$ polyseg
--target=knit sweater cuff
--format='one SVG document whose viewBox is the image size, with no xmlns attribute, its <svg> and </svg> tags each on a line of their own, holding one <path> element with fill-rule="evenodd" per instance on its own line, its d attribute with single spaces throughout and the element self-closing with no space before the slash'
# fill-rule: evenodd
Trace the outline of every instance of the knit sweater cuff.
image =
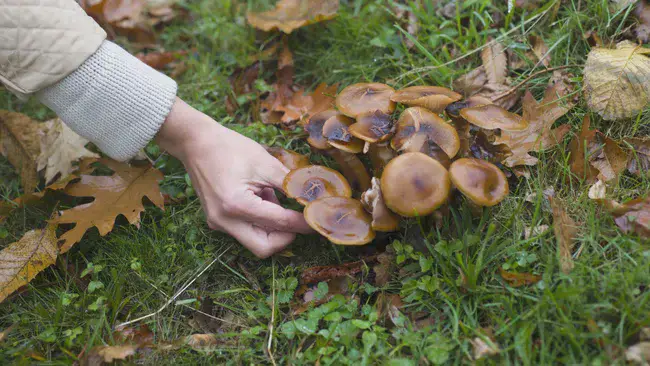
<svg viewBox="0 0 650 366">
<path fill-rule="evenodd" d="M 100 48 L 74 72 L 57 83 L 36 93 L 38 99 L 53 110 L 73 130 L 97 145 L 108 156 L 121 161 L 131 158 L 153 138 L 167 117 L 175 100 L 177 89 L 175 81 L 145 64 L 112 42 L 104 41 Z"/>
</svg>

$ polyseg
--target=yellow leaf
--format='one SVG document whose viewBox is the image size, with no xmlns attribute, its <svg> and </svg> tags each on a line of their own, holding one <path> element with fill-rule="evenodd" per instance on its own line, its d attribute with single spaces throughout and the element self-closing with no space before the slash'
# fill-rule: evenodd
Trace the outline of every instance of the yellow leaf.
<svg viewBox="0 0 650 366">
<path fill-rule="evenodd" d="M 37 122 L 22 114 L 18 113 L 0 110 L 0 153 L 6 157 L 12 165 L 19 173 L 23 187 L 24 193 L 32 193 L 35 189 L 38 183 L 37 165 L 36 161 L 41 152 L 40 143 L 40 127 Z"/>
<path fill-rule="evenodd" d="M 158 183 L 163 177 L 162 173 L 151 166 L 137 167 L 107 159 L 99 160 L 115 173 L 110 176 L 102 176 L 80 175 L 80 181 L 71 184 L 64 190 L 67 194 L 78 197 L 95 197 L 94 201 L 63 211 L 60 216 L 51 221 L 60 224 L 76 224 L 75 227 L 63 234 L 60 239 L 65 241 L 61 247 L 61 253 L 67 252 L 73 244 L 81 240 L 86 231 L 93 227 L 97 227 L 100 235 L 104 236 L 113 229 L 115 219 L 119 215 L 123 215 L 131 224 L 139 225 L 140 215 L 144 210 L 142 199 L 146 197 L 162 210 L 164 206 L 164 200 L 159 188 Z"/>
<path fill-rule="evenodd" d="M 18 241 L 11 244 L 0 252 L 0 302 L 7 298 L 14 291 L 30 282 L 37 274 L 52 264 L 54 264 L 58 254 L 56 232 L 56 225 L 50 224 L 43 229 L 33 230 L 28 232 Z"/>
<path fill-rule="evenodd" d="M 269 31 L 278 29 L 287 34 L 300 27 L 330 19 L 336 16 L 339 6 L 339 0 L 279 0 L 274 10 L 258 13 L 249 12 L 247 15 L 248 22 L 254 27 L 265 31 Z"/>
<path fill-rule="evenodd" d="M 596 112 L 606 120 L 613 120 L 629 118 L 634 116 L 650 102 L 650 59 L 644 55 L 650 53 L 650 49 L 641 47 L 629 41 L 622 41 L 616 45 L 616 49 L 596 48 L 592 49 L 588 56 L 584 71 L 584 81 L 585 95 L 589 108 Z"/>
</svg>

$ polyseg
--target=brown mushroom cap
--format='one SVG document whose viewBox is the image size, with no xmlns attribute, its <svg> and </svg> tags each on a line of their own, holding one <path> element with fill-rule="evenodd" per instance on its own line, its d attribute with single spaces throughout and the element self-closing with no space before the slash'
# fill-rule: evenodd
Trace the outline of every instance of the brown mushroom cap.
<svg viewBox="0 0 650 366">
<path fill-rule="evenodd" d="M 370 176 L 366 168 L 361 160 L 355 154 L 333 148 L 327 151 L 327 154 L 335 160 L 339 166 L 341 171 L 353 190 L 358 192 L 362 192 L 370 188 Z"/>
<path fill-rule="evenodd" d="M 305 207 L 304 214 L 307 223 L 315 230 L 335 244 L 344 245 L 363 245 L 368 243 L 374 239 L 375 233 L 371 227 L 372 218 L 364 209 L 361 203 L 357 200 L 346 197 L 327 197 L 313 201 Z"/>
<path fill-rule="evenodd" d="M 266 147 L 267 152 L 277 159 L 286 167 L 290 170 L 292 170 L 310 165 L 309 158 L 296 152 L 278 147 Z"/>
<path fill-rule="evenodd" d="M 336 106 L 341 113 L 354 118 L 361 114 L 371 112 L 378 110 L 384 113 L 389 114 L 393 112 L 395 108 L 395 103 L 390 99 L 395 90 L 387 85 L 379 83 L 357 83 L 344 88 L 338 95 L 336 99 Z"/>
<path fill-rule="evenodd" d="M 509 186 L 505 174 L 498 167 L 493 164 L 483 160 L 470 158 L 462 158 L 453 162 L 449 170 L 451 179 L 454 185 L 467 197 L 478 206 L 494 206 L 503 200 L 509 192 Z"/>
<path fill-rule="evenodd" d="M 305 167 L 299 168 L 288 173 L 285 178 L 283 184 L 283 190 L 287 196 L 295 199 L 300 203 L 304 205 L 310 202 L 323 197 L 338 196 L 351 197 L 352 192 L 348 183 L 342 175 L 334 170 L 323 166 L 311 165 Z"/>
<path fill-rule="evenodd" d="M 355 123 L 355 119 L 339 114 L 328 119 L 323 126 L 323 136 L 326 138 L 329 145 L 341 150 L 352 153 L 359 153 L 363 150 L 364 142 L 361 140 L 353 136 L 349 131 L 349 127 Z"/>
<path fill-rule="evenodd" d="M 397 153 L 391 148 L 389 142 L 373 144 L 369 147 L 368 155 L 371 161 L 374 175 L 377 177 L 381 176 L 382 173 L 385 167 L 391 160 L 397 156 Z"/>
<path fill-rule="evenodd" d="M 417 134 L 413 136 L 409 142 L 413 144 L 410 151 L 417 151 L 429 156 L 441 163 L 447 170 L 451 164 L 451 160 L 447 154 L 442 150 L 440 146 L 430 139 L 427 135 L 421 134 Z M 416 146 L 420 146 L 418 150 L 414 150 L 418 147 Z"/>
<path fill-rule="evenodd" d="M 327 139 L 323 135 L 323 126 L 326 121 L 330 118 L 340 114 L 339 112 L 333 109 L 329 109 L 315 114 L 308 119 L 302 122 L 302 126 L 309 135 L 307 140 L 310 145 L 315 148 L 324 150 L 330 147 L 327 142 Z"/>
<path fill-rule="evenodd" d="M 464 108 L 460 110 L 460 116 L 472 124 L 487 130 L 500 129 L 506 131 L 520 131 L 526 129 L 528 123 L 519 115 L 512 113 L 497 105 L 493 104 L 479 106 L 468 108 Z"/>
<path fill-rule="evenodd" d="M 417 152 L 410 152 L 399 156 L 391 161 L 385 168 L 381 178 L 381 189 L 386 205 L 394 212 L 406 217 L 427 216 L 447 201 L 451 185 L 448 172 L 439 162 L 424 154 Z"/>
<path fill-rule="evenodd" d="M 434 142 L 451 158 L 455 156 L 460 148 L 460 142 L 458 134 L 454 127 L 432 112 L 421 107 L 409 107 L 401 115 L 398 121 L 395 134 L 391 141 L 391 145 L 395 150 L 402 151 L 419 151 L 419 145 L 417 149 L 410 148 L 408 142 L 414 134 L 425 134 Z"/>
<path fill-rule="evenodd" d="M 353 136 L 370 143 L 374 143 L 387 140 L 392 135 L 393 129 L 393 121 L 390 115 L 387 114 L 380 111 L 372 111 L 374 112 L 365 113 L 358 115 L 354 124 L 349 127 L 349 131 Z"/>
<path fill-rule="evenodd" d="M 372 217 L 372 221 L 371 226 L 374 231 L 389 232 L 398 230 L 400 218 L 389 210 L 384 201 L 381 191 L 379 179 L 372 177 L 372 187 L 363 193 L 361 197 L 361 201 L 367 211 L 371 213 Z"/>
<path fill-rule="evenodd" d="M 417 106 L 426 108 L 437 113 L 441 113 L 448 105 L 461 99 L 462 95 L 444 87 L 432 86 L 412 86 L 400 90 L 394 93 L 391 98 L 392 101 L 410 106 Z"/>
<path fill-rule="evenodd" d="M 472 97 L 449 104 L 445 109 L 446 114 L 451 118 L 460 118 L 460 111 L 465 108 L 469 108 L 474 107 L 485 105 L 492 104 L 492 101 L 484 97 L 478 96 L 472 96 Z"/>
</svg>

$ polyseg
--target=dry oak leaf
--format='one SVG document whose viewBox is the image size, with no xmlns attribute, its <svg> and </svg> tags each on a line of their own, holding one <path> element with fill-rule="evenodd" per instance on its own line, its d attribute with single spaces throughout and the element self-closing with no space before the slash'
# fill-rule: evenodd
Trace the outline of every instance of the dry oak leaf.
<svg viewBox="0 0 650 366">
<path fill-rule="evenodd" d="M 592 49 L 588 55 L 584 71 L 584 83 L 585 95 L 589 108 L 596 112 L 606 120 L 613 120 L 631 118 L 650 103 L 650 58 L 644 55 L 650 53 L 650 49 L 642 47 L 628 41 L 622 41 L 616 45 L 616 49 L 596 48 Z"/>
<path fill-rule="evenodd" d="M 247 12 L 247 21 L 254 27 L 266 31 L 279 30 L 288 34 L 301 27 L 330 19 L 336 16 L 339 6 L 339 0 L 281 0 L 276 3 L 276 7 L 269 11 L 259 13 Z"/>
<path fill-rule="evenodd" d="M 76 224 L 72 229 L 64 233 L 59 239 L 64 240 L 61 249 L 61 253 L 65 253 L 76 243 L 80 241 L 87 230 L 96 226 L 103 237 L 113 229 L 115 220 L 118 215 L 123 215 L 131 224 L 139 226 L 140 215 L 144 210 L 142 200 L 145 196 L 160 209 L 164 209 L 164 200 L 159 188 L 158 182 L 163 179 L 162 173 L 150 165 L 142 167 L 137 167 L 107 159 L 103 159 L 99 161 L 112 170 L 115 174 L 108 176 L 81 175 L 80 180 L 66 187 L 65 193 L 77 197 L 95 197 L 94 201 L 61 212 L 60 216 L 51 221 L 58 224 Z"/>
<path fill-rule="evenodd" d="M 58 253 L 56 230 L 56 225 L 49 224 L 43 229 L 32 230 L 24 234 L 20 240 L 9 245 L 0 252 L 0 302 L 5 300 L 9 295 L 19 288 L 27 284 L 40 272 L 51 265 L 55 263 Z"/>
<path fill-rule="evenodd" d="M 503 163 L 511 168 L 520 165 L 535 165 L 539 160 L 528 152 L 537 152 L 545 150 L 558 144 L 569 131 L 571 126 L 564 124 L 554 129 L 550 129 L 556 120 L 568 112 L 574 105 L 569 101 L 565 102 L 561 100 L 568 92 L 563 84 L 558 83 L 550 86 L 546 89 L 543 99 L 538 103 L 528 90 L 522 100 L 523 110 L 523 119 L 528 122 L 528 127 L 522 131 L 502 131 L 501 135 L 495 139 L 495 144 L 505 144 L 510 148 L 512 155 L 506 158 Z"/>
<path fill-rule="evenodd" d="M 69 176 L 76 168 L 73 163 L 85 158 L 99 158 L 99 155 L 84 148 L 89 141 L 72 131 L 61 119 L 58 118 L 45 122 L 42 127 L 43 134 L 41 136 L 41 153 L 37 160 L 37 171 L 45 170 L 45 183 L 49 185 L 58 174 L 62 180 Z"/>
<path fill-rule="evenodd" d="M 511 272 L 506 271 L 502 268 L 500 268 L 500 274 L 503 279 L 512 287 L 519 287 L 534 284 L 538 282 L 542 279 L 542 276 L 529 273 L 525 273 Z"/>
<path fill-rule="evenodd" d="M 0 154 L 4 155 L 15 169 L 19 172 L 24 193 L 32 193 L 38 185 L 38 181 L 37 160 L 41 152 L 40 133 L 40 127 L 37 122 L 24 115 L 19 113 L 0 110 Z"/>
<path fill-rule="evenodd" d="M 481 50 L 481 59 L 486 73 L 488 84 L 503 84 L 506 82 L 507 70 L 507 57 L 504 46 L 501 43 L 492 40 Z"/>
<path fill-rule="evenodd" d="M 622 204 L 615 204 L 612 213 L 615 218 L 615 222 L 620 229 L 626 233 L 635 232 L 640 236 L 646 238 L 650 238 L 650 196 L 635 199 Z"/>
<path fill-rule="evenodd" d="M 627 167 L 629 172 L 638 176 L 648 175 L 650 171 L 650 139 L 646 138 L 627 138 L 623 142 L 630 147 L 629 160 Z"/>
<path fill-rule="evenodd" d="M 103 365 L 107 363 L 112 363 L 117 360 L 125 360 L 129 357 L 135 355 L 138 349 L 138 345 L 118 345 L 114 346 L 98 346 L 92 348 L 84 360 L 83 364 L 90 366 L 96 366 Z"/>
<path fill-rule="evenodd" d="M 577 226 L 574 220 L 569 216 L 564 208 L 562 201 L 554 197 L 550 199 L 553 218 L 553 227 L 558 246 L 558 253 L 561 271 L 566 274 L 570 273 L 574 266 L 572 254 L 573 247 L 577 231 Z"/>
</svg>

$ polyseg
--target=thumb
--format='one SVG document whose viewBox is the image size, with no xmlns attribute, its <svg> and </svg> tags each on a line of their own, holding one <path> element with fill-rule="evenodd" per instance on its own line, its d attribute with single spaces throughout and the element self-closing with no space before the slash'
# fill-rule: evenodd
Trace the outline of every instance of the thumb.
<svg viewBox="0 0 650 366">
<path fill-rule="evenodd" d="M 283 183 L 286 175 L 291 171 L 276 159 L 269 155 L 271 161 L 268 166 L 268 169 L 263 180 L 272 187 L 277 189 L 283 192 Z"/>
</svg>

